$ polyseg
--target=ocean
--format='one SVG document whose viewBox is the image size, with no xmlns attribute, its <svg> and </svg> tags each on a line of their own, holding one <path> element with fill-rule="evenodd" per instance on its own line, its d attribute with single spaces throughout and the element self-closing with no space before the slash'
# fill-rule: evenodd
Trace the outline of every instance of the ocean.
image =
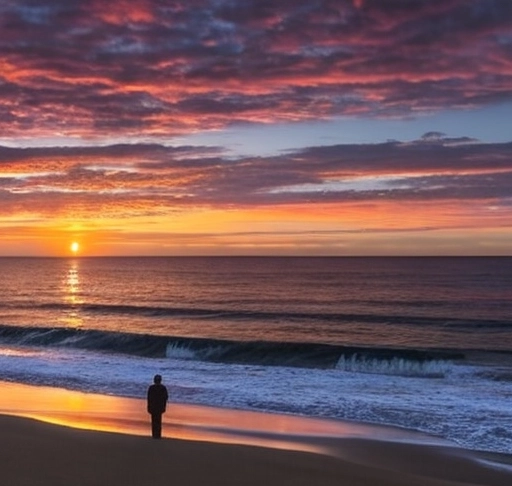
<svg viewBox="0 0 512 486">
<path fill-rule="evenodd" d="M 143 398 L 155 372 L 162 375 L 173 402 L 331 418 L 397 426 L 429 433 L 471 449 L 512 453 L 512 257 L 467 258 L 366 258 L 226 257 L 104 258 L 0 258 L 0 381 L 49 386 L 110 395 Z"/>
</svg>

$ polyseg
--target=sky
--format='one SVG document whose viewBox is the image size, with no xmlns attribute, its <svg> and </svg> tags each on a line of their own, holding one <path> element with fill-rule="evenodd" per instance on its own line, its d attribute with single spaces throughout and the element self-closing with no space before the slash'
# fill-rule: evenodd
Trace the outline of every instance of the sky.
<svg viewBox="0 0 512 486">
<path fill-rule="evenodd" d="M 0 7 L 0 256 L 69 256 L 72 242 L 79 255 L 319 255 L 362 256 L 371 255 L 512 255 L 512 1 L 506 0 L 133 0 L 2 0 Z"/>
</svg>

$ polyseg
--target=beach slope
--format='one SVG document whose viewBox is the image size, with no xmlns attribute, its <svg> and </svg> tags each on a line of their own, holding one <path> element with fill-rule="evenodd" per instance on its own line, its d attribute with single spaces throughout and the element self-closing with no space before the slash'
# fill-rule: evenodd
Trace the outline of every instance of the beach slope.
<svg viewBox="0 0 512 486">
<path fill-rule="evenodd" d="M 334 445 L 340 452 L 339 457 L 296 451 L 278 450 L 264 447 L 171 439 L 155 440 L 141 436 L 77 429 L 20 417 L 0 416 L 1 438 L 0 472 L 2 484 L 13 486 L 107 485 L 112 486 L 175 485 L 223 485 L 272 486 L 299 485 L 404 486 L 478 485 L 504 486 L 512 483 L 512 472 L 487 466 L 461 454 L 452 454 L 439 447 L 355 439 L 338 440 Z"/>
</svg>

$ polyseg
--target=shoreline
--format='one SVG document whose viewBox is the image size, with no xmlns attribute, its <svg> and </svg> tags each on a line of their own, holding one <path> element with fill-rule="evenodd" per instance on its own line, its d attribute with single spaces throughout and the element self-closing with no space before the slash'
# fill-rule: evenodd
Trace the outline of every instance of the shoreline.
<svg viewBox="0 0 512 486">
<path fill-rule="evenodd" d="M 317 445 L 324 440 L 326 444 L 333 440 L 354 438 L 361 439 L 377 439 L 382 441 L 412 443 L 459 448 L 456 444 L 447 440 L 419 432 L 399 427 L 258 411 L 222 408 L 204 405 L 195 405 L 170 402 L 163 417 L 163 437 L 200 441 L 253 445 L 271 448 L 297 450 L 329 454 L 328 447 Z M 150 420 L 144 399 L 131 398 L 82 392 L 44 386 L 36 386 L 0 381 L 0 415 L 12 415 L 75 428 L 142 436 L 150 436 Z"/>
<path fill-rule="evenodd" d="M 5 484 L 25 485 L 96 484 L 122 485 L 151 484 L 157 486 L 175 481 L 179 484 L 233 484 L 233 478 L 237 477 L 236 483 L 251 485 L 304 484 L 333 485 L 345 480 L 352 485 L 400 485 L 431 486 L 466 485 L 505 486 L 512 483 L 512 455 L 469 451 L 441 439 L 397 428 L 355 423 L 170 403 L 164 422 L 164 441 L 155 441 L 149 438 L 149 421 L 144 400 L 87 394 L 59 389 L 0 382 L 0 424 L 2 428 L 5 454 L 0 459 Z M 95 464 L 91 471 L 84 463 L 84 457 Z M 144 470 L 152 477 L 143 479 Z M 116 469 L 125 468 L 116 474 Z"/>
</svg>

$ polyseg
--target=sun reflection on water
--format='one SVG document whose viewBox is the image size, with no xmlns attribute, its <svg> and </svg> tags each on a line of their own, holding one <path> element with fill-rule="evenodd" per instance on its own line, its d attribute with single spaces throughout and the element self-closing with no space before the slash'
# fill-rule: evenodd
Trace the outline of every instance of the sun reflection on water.
<svg viewBox="0 0 512 486">
<path fill-rule="evenodd" d="M 63 288 L 64 302 L 70 306 L 66 311 L 65 315 L 62 320 L 70 327 L 79 328 L 83 326 L 83 318 L 80 314 L 80 305 L 83 304 L 83 300 L 81 296 L 81 292 L 79 268 L 79 264 L 78 260 L 71 260 L 64 277 L 63 282 Z"/>
</svg>

